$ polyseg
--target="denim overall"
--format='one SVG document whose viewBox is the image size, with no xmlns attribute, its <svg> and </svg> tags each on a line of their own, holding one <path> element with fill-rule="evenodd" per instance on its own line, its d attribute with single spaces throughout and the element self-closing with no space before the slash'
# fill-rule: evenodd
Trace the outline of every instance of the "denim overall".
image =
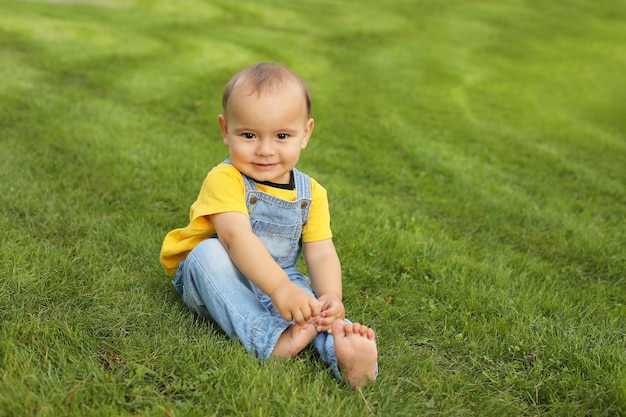
<svg viewBox="0 0 626 417">
<path fill-rule="evenodd" d="M 270 298 L 243 275 L 233 263 L 217 237 L 213 237 L 200 242 L 179 265 L 173 284 L 187 306 L 201 317 L 212 319 L 232 338 L 238 338 L 246 349 L 258 358 L 269 358 L 281 334 L 293 323 L 283 319 L 274 308 Z M 287 201 L 260 191 L 253 180 L 242 174 L 246 190 L 246 201 L 253 232 L 258 236 L 274 259 L 288 275 L 289 279 L 315 298 L 309 278 L 297 270 L 296 263 L 302 250 L 301 233 L 308 217 L 311 200 L 310 178 L 294 168 L 293 173 L 296 190 L 296 201 Z M 324 362 L 338 379 L 342 379 L 334 349 L 333 335 L 323 332 L 317 334 L 312 343 Z"/>
</svg>

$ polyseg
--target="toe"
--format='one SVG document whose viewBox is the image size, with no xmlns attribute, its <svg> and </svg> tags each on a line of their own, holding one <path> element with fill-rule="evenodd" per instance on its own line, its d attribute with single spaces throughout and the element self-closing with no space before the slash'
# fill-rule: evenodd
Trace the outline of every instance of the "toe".
<svg viewBox="0 0 626 417">
<path fill-rule="evenodd" d="M 335 338 L 340 337 L 345 337 L 346 333 L 344 322 L 338 319 L 333 322 L 332 327 L 332 333 Z"/>
</svg>

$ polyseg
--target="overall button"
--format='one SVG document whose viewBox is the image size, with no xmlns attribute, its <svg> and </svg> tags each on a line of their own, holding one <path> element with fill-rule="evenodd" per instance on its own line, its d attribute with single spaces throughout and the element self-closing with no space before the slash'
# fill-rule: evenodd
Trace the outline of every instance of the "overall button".
<svg viewBox="0 0 626 417">
<path fill-rule="evenodd" d="M 306 202 L 302 202 L 301 205 L 301 209 L 305 209 L 307 207 L 308 203 Z"/>
<path fill-rule="evenodd" d="M 251 205 L 252 204 L 256 204 L 258 200 L 258 198 L 254 196 L 252 197 L 251 197 L 249 201 Z"/>
</svg>

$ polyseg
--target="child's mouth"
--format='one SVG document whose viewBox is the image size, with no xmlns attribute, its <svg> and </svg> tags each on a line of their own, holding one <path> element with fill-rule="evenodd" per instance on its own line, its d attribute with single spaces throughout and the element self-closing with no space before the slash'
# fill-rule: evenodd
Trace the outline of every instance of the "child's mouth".
<svg viewBox="0 0 626 417">
<path fill-rule="evenodd" d="M 258 164 L 256 163 L 252 165 L 254 165 L 256 169 L 263 170 L 268 170 L 273 168 L 276 164 Z"/>
</svg>

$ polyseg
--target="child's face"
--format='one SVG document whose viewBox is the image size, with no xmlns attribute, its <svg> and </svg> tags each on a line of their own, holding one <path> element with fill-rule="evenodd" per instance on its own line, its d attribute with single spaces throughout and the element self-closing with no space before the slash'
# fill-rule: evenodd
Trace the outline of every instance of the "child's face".
<svg viewBox="0 0 626 417">
<path fill-rule="evenodd" d="M 298 162 L 301 150 L 305 148 L 314 126 L 313 119 L 308 117 L 304 93 L 298 84 L 292 82 L 283 84 L 277 91 L 256 93 L 250 90 L 245 84 L 236 88 L 231 94 L 224 114 L 219 116 L 218 120 L 223 136 L 224 144 L 228 146 L 233 165 L 241 172 L 258 181 L 269 181 L 282 184 L 288 184 L 290 180 L 290 172 Z"/>
</svg>

